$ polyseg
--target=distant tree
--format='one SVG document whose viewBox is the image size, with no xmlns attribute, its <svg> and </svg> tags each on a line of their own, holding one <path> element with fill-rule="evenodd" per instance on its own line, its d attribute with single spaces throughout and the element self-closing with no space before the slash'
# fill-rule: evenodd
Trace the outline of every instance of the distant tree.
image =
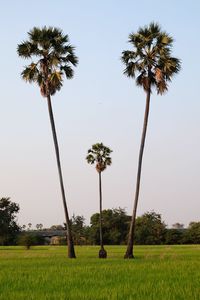
<svg viewBox="0 0 200 300">
<path fill-rule="evenodd" d="M 65 227 L 62 225 L 52 225 L 50 228 L 50 230 L 61 230 L 61 231 L 66 229 L 68 227 Z M 65 225 L 66 226 L 66 222 Z"/>
<path fill-rule="evenodd" d="M 164 244 L 165 240 L 166 226 L 164 222 L 162 221 L 161 216 L 161 215 L 154 212 L 148 212 L 136 218 L 135 243 L 137 244 L 152 245 Z"/>
<path fill-rule="evenodd" d="M 43 226 L 43 224 L 39 223 L 40 224 L 36 224 L 36 229 L 38 230 L 42 230 Z"/>
<path fill-rule="evenodd" d="M 31 247 L 32 246 L 40 245 L 44 245 L 45 241 L 44 237 L 41 236 L 36 234 L 37 233 L 28 232 L 28 231 L 24 233 L 23 233 L 18 236 L 18 245 L 25 246 L 28 251 Z"/>
<path fill-rule="evenodd" d="M 18 224 L 17 223 L 16 216 L 19 211 L 19 205 L 16 203 L 11 201 L 10 198 L 1 198 L 0 201 L 0 245 L 4 245 L 15 244 L 16 240 L 16 238 L 20 230 L 20 228 Z"/>
<path fill-rule="evenodd" d="M 31 246 L 37 245 L 36 244 L 36 236 L 33 234 L 29 233 L 25 233 L 21 235 L 20 235 L 18 239 L 18 244 L 26 247 L 27 250 L 29 250 Z"/>
<path fill-rule="evenodd" d="M 176 244 L 182 244 L 184 242 L 184 238 L 185 230 L 183 230 L 183 228 L 178 229 L 172 228 L 166 230 L 165 240 L 165 244 L 175 245 Z"/>
<path fill-rule="evenodd" d="M 130 216 L 127 216 L 127 215 L 124 209 L 120 208 L 117 208 L 113 209 L 107 209 L 102 211 L 102 216 L 104 221 L 102 225 L 102 231 L 104 239 L 104 243 L 110 245 L 114 245 L 125 244 L 128 232 L 128 229 L 130 221 Z M 91 226 L 90 229 L 90 242 L 93 244 L 99 244 L 99 213 L 96 213 L 91 216 L 90 222 Z"/>
<path fill-rule="evenodd" d="M 141 174 L 143 153 L 145 144 L 146 135 L 150 104 L 150 98 L 153 86 L 155 87 L 158 94 L 162 94 L 167 91 L 168 87 L 166 83 L 170 82 L 174 74 L 178 73 L 180 69 L 180 61 L 176 58 L 171 56 L 171 51 L 173 43 L 173 39 L 170 35 L 163 31 L 161 29 L 159 25 L 155 23 L 151 23 L 150 25 L 143 28 L 139 28 L 138 32 L 129 34 L 129 41 L 134 48 L 131 50 L 123 51 L 122 56 L 122 60 L 126 67 L 123 73 L 129 77 L 134 78 L 137 76 L 136 80 L 136 84 L 144 89 L 146 96 L 146 105 L 141 142 L 139 154 L 136 188 L 133 210 L 128 239 L 127 249 L 124 258 L 133 258 L 133 248 L 137 207 L 139 196 Z"/>
<path fill-rule="evenodd" d="M 31 230 L 32 224 L 33 223 L 28 223 L 28 230 Z"/>
<path fill-rule="evenodd" d="M 178 222 L 174 224 L 171 226 L 175 229 L 183 229 L 184 228 L 184 224 L 178 223 Z"/>
<path fill-rule="evenodd" d="M 189 226 L 185 232 L 184 231 L 183 241 L 184 243 L 189 244 L 200 244 L 200 222 L 190 222 Z"/>
<path fill-rule="evenodd" d="M 25 224 L 21 226 L 21 229 L 25 231 L 26 229 L 26 225 Z"/>
<path fill-rule="evenodd" d="M 75 245 L 79 245 L 86 244 L 86 240 L 85 223 L 85 218 L 82 216 L 75 216 L 73 213 L 71 221 L 71 225 L 74 241 Z"/>
<path fill-rule="evenodd" d="M 62 88 L 64 74 L 68 80 L 73 77 L 73 71 L 72 66 L 77 66 L 78 60 L 74 53 L 74 48 L 69 43 L 68 35 L 64 35 L 60 29 L 51 27 L 44 26 L 42 29 L 35 27 L 28 33 L 29 39 L 19 44 L 17 50 L 19 56 L 26 59 L 37 58 L 37 62 L 31 62 L 31 64 L 25 67 L 21 75 L 26 82 L 39 84 L 41 95 L 46 98 L 48 106 L 49 115 L 55 148 L 58 171 L 65 216 L 67 227 L 67 233 L 68 255 L 69 258 L 76 258 L 70 226 L 70 221 L 67 206 L 64 187 L 63 178 L 60 159 L 59 148 L 51 101 L 51 96 Z"/>
<path fill-rule="evenodd" d="M 103 143 L 97 143 L 93 145 L 92 144 L 92 148 L 88 150 L 88 154 L 86 158 L 87 162 L 90 164 L 96 164 L 96 169 L 98 173 L 99 177 L 99 192 L 100 212 L 100 216 L 99 220 L 100 226 L 100 245 L 99 258 L 105 258 L 107 257 L 107 253 L 105 249 L 104 248 L 103 242 L 102 227 L 102 189 L 101 174 L 107 167 L 111 165 L 112 161 L 110 155 L 113 151 L 108 147 L 104 146 Z"/>
</svg>

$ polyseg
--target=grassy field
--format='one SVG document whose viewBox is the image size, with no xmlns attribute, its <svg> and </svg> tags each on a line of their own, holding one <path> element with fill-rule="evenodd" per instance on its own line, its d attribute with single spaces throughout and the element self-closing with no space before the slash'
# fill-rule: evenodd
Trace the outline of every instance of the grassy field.
<svg viewBox="0 0 200 300">
<path fill-rule="evenodd" d="M 143 300 L 147 299 L 166 300 L 181 300 L 185 299 L 192 300 L 200 300 L 200 245 L 195 246 L 137 246 L 135 252 L 136 258 L 133 260 L 125 260 L 122 258 L 125 250 L 125 246 L 107 246 L 108 256 L 107 260 L 100 260 L 97 258 L 98 247 L 88 246 L 77 247 L 76 250 L 78 258 L 75 260 L 70 260 L 66 258 L 66 247 L 56 247 L 52 246 L 34 247 L 30 250 L 26 250 L 21 247 L 0 247 L 0 300 L 16 300 L 21 299 L 36 300 L 41 300 L 45 299 L 50 300 L 85 299 L 89 300 L 104 299 Z"/>
</svg>

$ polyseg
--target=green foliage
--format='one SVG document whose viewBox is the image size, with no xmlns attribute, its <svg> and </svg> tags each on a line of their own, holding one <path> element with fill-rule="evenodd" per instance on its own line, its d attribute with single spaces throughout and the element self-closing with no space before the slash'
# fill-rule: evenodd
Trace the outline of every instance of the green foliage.
<svg viewBox="0 0 200 300">
<path fill-rule="evenodd" d="M 161 219 L 161 215 L 154 212 L 148 212 L 139 217 L 137 217 L 136 220 L 135 242 L 137 244 L 152 245 L 163 244 L 165 241 L 166 226 L 164 222 Z"/>
<path fill-rule="evenodd" d="M 19 206 L 16 202 L 11 202 L 10 198 L 1 198 L 0 201 L 0 245 L 4 245 L 15 244 L 17 235 L 19 233 L 20 229 L 16 221 L 16 215 L 19 211 Z"/>
<path fill-rule="evenodd" d="M 103 143 L 97 143 L 93 145 L 92 144 L 92 148 L 88 150 L 88 154 L 86 158 L 86 159 L 89 164 L 93 164 L 96 163 L 96 170 L 99 172 L 101 172 L 105 170 L 107 166 L 111 165 L 112 161 L 110 155 L 113 151 L 108 147 L 104 146 Z"/>
<path fill-rule="evenodd" d="M 122 61 L 126 67 L 124 73 L 129 77 L 136 78 L 136 84 L 143 87 L 145 91 L 151 89 L 151 87 L 155 87 L 158 94 L 163 94 L 168 88 L 167 83 L 170 82 L 174 74 L 178 73 L 180 69 L 180 60 L 176 58 L 171 56 L 171 52 L 173 44 L 173 39 L 170 35 L 163 31 L 162 32 L 159 25 L 155 23 L 150 23 L 150 25 L 143 28 L 139 28 L 138 32 L 129 34 L 129 43 L 132 45 L 133 49 L 122 52 Z"/>
<path fill-rule="evenodd" d="M 65 230 L 64 226 L 60 225 L 52 225 L 50 228 L 50 230 Z"/>
<path fill-rule="evenodd" d="M 128 231 L 129 223 L 131 218 L 126 214 L 125 210 L 121 208 L 116 208 L 118 209 L 112 209 L 103 210 L 102 213 L 102 228 L 104 239 L 104 243 L 107 244 L 114 245 L 125 244 Z M 91 225 L 90 230 L 90 240 L 91 244 L 99 244 L 99 220 L 100 216 L 99 213 L 97 213 L 92 215 L 90 221 Z"/>
<path fill-rule="evenodd" d="M 31 248 L 29 247 L 36 245 L 36 236 L 33 234 L 29 233 L 25 233 L 21 235 L 20 235 L 18 239 L 18 244 L 21 245 L 25 246 L 27 250 Z"/>
<path fill-rule="evenodd" d="M 160 214 L 153 212 L 146 212 L 146 213 L 136 218 L 135 244 L 146 245 L 155 245 L 166 244 L 170 245 L 179 244 L 191 244 L 200 243 L 199 238 L 199 222 L 191 222 L 188 229 L 184 229 L 182 223 L 181 229 L 166 228 L 166 225 L 162 219 Z M 102 228 L 105 245 L 115 245 L 126 244 L 127 240 L 129 225 L 131 220 L 131 216 L 127 215 L 126 211 L 120 207 L 113 209 L 107 209 L 102 211 Z M 85 220 L 83 216 L 77 216 L 73 215 L 71 222 L 71 226 L 74 238 L 74 243 L 77 245 L 99 245 L 99 222 L 100 214 L 95 212 L 90 219 L 90 226 L 85 225 Z"/>
<path fill-rule="evenodd" d="M 200 222 L 191 222 L 189 225 L 188 229 L 186 230 L 184 235 L 183 238 L 183 242 L 189 244 L 200 244 Z"/>
<path fill-rule="evenodd" d="M 165 240 L 165 244 L 172 244 L 170 245 L 178 244 L 182 244 L 184 241 L 184 234 L 186 230 L 180 229 L 167 229 L 166 231 Z"/>
<path fill-rule="evenodd" d="M 25 246 L 27 250 L 30 249 L 31 246 L 40 245 L 44 245 L 44 238 L 41 236 L 36 234 L 36 233 L 25 232 L 21 234 L 18 237 L 18 245 L 20 245 Z"/>
<path fill-rule="evenodd" d="M 69 44 L 69 40 L 68 35 L 64 35 L 60 29 L 53 27 L 48 27 L 44 26 L 46 27 L 40 28 L 34 27 L 28 34 L 29 39 L 25 41 L 18 45 L 17 51 L 19 56 L 26 59 L 36 59 L 35 63 L 33 61 L 26 67 L 25 67 L 21 74 L 24 80 L 31 83 L 34 82 L 38 84 L 40 88 L 41 94 L 45 97 L 47 97 L 54 94 L 61 89 L 63 80 L 63 76 L 65 75 L 67 79 L 71 79 L 73 76 L 73 71 L 72 67 L 77 65 L 78 60 L 74 53 L 74 47 Z"/>
<path fill-rule="evenodd" d="M 76 216 L 73 214 L 71 221 L 71 227 L 74 243 L 76 245 L 80 245 L 87 244 L 86 229 L 85 222 L 85 218 L 82 216 Z"/>
<path fill-rule="evenodd" d="M 200 244 L 200 222 L 191 222 L 188 228 L 184 229 L 182 223 L 179 229 L 171 228 L 168 229 L 162 219 L 160 214 L 153 212 L 147 212 L 141 216 L 136 217 L 136 221 L 135 244 L 144 245 L 156 245 L 165 244 L 169 245 L 188 244 Z M 102 232 L 103 230 L 104 240 L 106 245 L 122 245 L 127 243 L 127 239 L 129 226 L 131 220 L 131 216 L 127 215 L 125 209 L 120 208 L 106 209 L 102 211 L 103 220 Z M 75 245 L 99 245 L 99 222 L 100 214 L 96 213 L 91 216 L 90 226 L 85 224 L 85 217 L 78 215 L 73 215 L 70 221 L 71 228 L 73 235 L 73 240 Z M 24 240 L 25 239 L 29 240 L 29 234 L 34 241 L 33 245 L 45 245 L 45 232 L 48 232 L 47 236 L 52 230 L 55 236 L 51 238 L 51 244 L 56 245 L 66 245 L 66 239 L 65 234 L 66 228 L 66 224 L 63 225 L 53 225 L 48 229 L 31 231 L 29 229 L 21 234 L 20 233 L 19 244 L 26 246 Z M 61 230 L 64 234 L 64 237 L 60 232 Z M 58 230 L 58 234 L 54 232 Z"/>
</svg>

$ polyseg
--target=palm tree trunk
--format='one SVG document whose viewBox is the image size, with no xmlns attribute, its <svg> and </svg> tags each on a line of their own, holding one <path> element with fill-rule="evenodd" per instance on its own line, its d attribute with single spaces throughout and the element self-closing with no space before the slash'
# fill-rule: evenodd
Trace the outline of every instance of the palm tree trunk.
<svg viewBox="0 0 200 300">
<path fill-rule="evenodd" d="M 107 257 L 107 253 L 105 249 L 104 248 L 103 242 L 102 225 L 102 192 L 101 175 L 101 170 L 99 173 L 99 192 L 100 208 L 100 222 L 99 220 L 100 224 L 100 245 L 99 258 L 105 258 Z"/>
<path fill-rule="evenodd" d="M 63 181 L 61 166 L 60 160 L 59 149 L 57 138 L 56 130 L 55 125 L 54 119 L 51 102 L 51 97 L 49 96 L 47 96 L 48 108 L 51 126 L 53 137 L 56 155 L 57 165 L 58 169 L 59 177 L 60 184 L 62 197 L 64 209 L 65 217 L 66 221 L 67 233 L 68 255 L 69 258 L 76 258 L 71 230 L 70 221 L 67 207 L 65 193 Z"/>
<path fill-rule="evenodd" d="M 100 207 L 100 222 L 99 220 L 100 224 L 100 246 L 102 250 L 103 248 L 103 244 L 102 229 L 102 192 L 101 177 L 101 172 L 99 172 L 99 199 L 100 203 L 99 201 Z"/>
<path fill-rule="evenodd" d="M 147 92 L 146 99 L 146 105 L 144 118 L 143 129 L 142 133 L 140 149 L 139 153 L 138 168 L 137 174 L 136 189 L 134 203 L 132 217 L 129 231 L 127 247 L 126 254 L 125 252 L 124 258 L 134 258 L 133 251 L 134 236 L 135 230 L 135 225 L 137 208 L 139 196 L 140 186 L 141 173 L 142 165 L 142 161 L 144 148 L 146 135 L 148 121 L 150 102 L 150 87 Z"/>
</svg>

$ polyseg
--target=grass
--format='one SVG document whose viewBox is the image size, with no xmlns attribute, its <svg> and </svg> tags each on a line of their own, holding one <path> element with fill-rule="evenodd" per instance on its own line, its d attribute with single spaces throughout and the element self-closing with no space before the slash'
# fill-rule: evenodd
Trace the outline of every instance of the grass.
<svg viewBox="0 0 200 300">
<path fill-rule="evenodd" d="M 66 247 L 62 246 L 58 247 L 50 246 L 34 247 L 30 250 L 26 250 L 21 247 L 0 247 L 0 300 L 21 300 L 25 299 L 32 300 L 69 300 L 67 299 L 80 300 L 84 299 L 91 300 L 113 300 L 117 299 L 130 300 L 155 300 L 200 300 L 200 245 L 185 245 L 183 246 L 139 246 L 135 247 L 135 252 L 136 258 L 133 260 L 124 260 L 123 255 L 125 250 L 125 246 L 107 246 L 108 257 L 105 261 L 97 258 L 99 248 L 95 246 L 84 246 L 76 247 L 77 259 L 70 260 L 66 258 Z"/>
</svg>

